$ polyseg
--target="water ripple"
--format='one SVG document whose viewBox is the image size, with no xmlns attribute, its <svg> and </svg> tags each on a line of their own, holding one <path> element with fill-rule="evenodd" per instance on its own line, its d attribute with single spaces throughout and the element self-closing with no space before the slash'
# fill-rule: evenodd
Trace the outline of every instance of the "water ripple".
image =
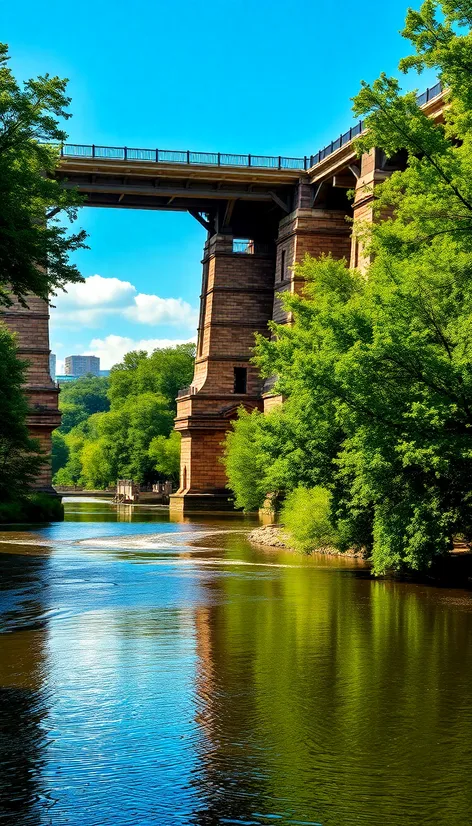
<svg viewBox="0 0 472 826">
<path fill-rule="evenodd" d="M 470 822 L 472 711 L 469 692 L 472 678 L 472 599 L 467 592 L 420 588 L 359 577 L 356 564 L 304 559 L 281 550 L 268 555 L 247 545 L 245 522 L 171 525 L 156 517 L 159 524 L 113 522 L 111 506 L 100 503 L 100 511 L 73 501 L 73 511 L 91 521 L 69 522 L 37 532 L 2 533 L 0 542 L 0 823 L 15 826 L 216 826 L 220 824 L 300 826 L 403 826 L 417 824 L 457 825 Z"/>
</svg>

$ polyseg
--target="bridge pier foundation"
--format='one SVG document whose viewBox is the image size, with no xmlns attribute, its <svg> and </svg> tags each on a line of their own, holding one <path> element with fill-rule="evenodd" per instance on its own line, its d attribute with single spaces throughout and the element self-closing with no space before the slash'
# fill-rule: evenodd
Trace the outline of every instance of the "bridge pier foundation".
<svg viewBox="0 0 472 826">
<path fill-rule="evenodd" d="M 192 386 L 180 393 L 177 406 L 176 428 L 182 436 L 180 488 L 171 498 L 171 510 L 182 512 L 232 509 L 231 497 L 226 485 L 226 475 L 221 460 L 225 435 L 241 405 L 250 410 L 261 407 L 261 382 L 257 370 L 250 362 L 255 333 L 268 334 L 267 326 L 272 313 L 275 261 L 275 246 L 252 241 L 246 244 L 234 241 L 233 235 L 220 233 L 210 238 L 205 245 L 200 313 L 195 370 Z"/>
</svg>

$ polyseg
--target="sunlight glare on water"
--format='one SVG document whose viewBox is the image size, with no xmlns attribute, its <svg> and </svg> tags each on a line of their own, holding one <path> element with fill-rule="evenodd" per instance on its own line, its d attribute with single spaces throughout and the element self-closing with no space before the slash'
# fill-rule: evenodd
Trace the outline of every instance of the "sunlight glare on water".
<svg viewBox="0 0 472 826">
<path fill-rule="evenodd" d="M 241 517 L 173 523 L 164 511 L 114 506 L 104 501 L 68 501 L 66 522 L 40 528 L 3 530 L 0 537 L 0 823 L 13 826 L 214 826 L 218 824 L 316 826 L 439 824 L 449 826 L 469 823 L 472 800 L 472 706 L 470 699 L 472 668 L 472 599 L 469 592 L 371 579 L 361 561 L 305 557 L 285 551 L 253 549 L 246 540 L 252 521 Z"/>
</svg>

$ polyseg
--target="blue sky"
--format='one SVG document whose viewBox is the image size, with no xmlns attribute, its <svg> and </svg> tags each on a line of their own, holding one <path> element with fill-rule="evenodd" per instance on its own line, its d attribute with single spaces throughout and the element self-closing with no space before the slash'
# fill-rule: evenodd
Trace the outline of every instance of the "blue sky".
<svg viewBox="0 0 472 826">
<path fill-rule="evenodd" d="M 391 0 L 383 4 L 367 0 L 361 6 L 342 0 L 336 2 L 296 0 L 289 4 L 280 0 L 212 4 L 109 0 L 70 4 L 53 0 L 3 4 L 1 39 L 9 43 L 13 70 L 20 79 L 47 72 L 68 77 L 73 117 L 67 124 L 71 142 L 299 156 L 314 153 L 351 124 L 350 98 L 358 91 L 360 79 L 373 80 L 382 70 L 394 75 L 399 58 L 409 51 L 400 34 L 407 6 L 406 0 Z M 137 344 L 150 348 L 160 340 L 186 340 L 195 334 L 204 229 L 187 214 L 125 210 L 83 209 L 78 222 L 89 232 L 90 250 L 80 252 L 74 257 L 87 281 L 86 286 L 71 290 L 52 313 L 51 344 L 60 361 L 72 352 L 95 352 L 106 368 Z M 418 78 L 413 75 L 404 80 L 405 88 L 422 88 L 435 82 L 431 75 Z"/>
</svg>

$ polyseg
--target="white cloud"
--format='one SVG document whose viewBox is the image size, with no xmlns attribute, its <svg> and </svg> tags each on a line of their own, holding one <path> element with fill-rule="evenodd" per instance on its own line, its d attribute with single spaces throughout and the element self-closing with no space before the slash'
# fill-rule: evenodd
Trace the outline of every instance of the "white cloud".
<svg viewBox="0 0 472 826">
<path fill-rule="evenodd" d="M 56 308 L 65 309 L 79 307 L 85 308 L 108 307 L 126 307 L 132 302 L 137 291 L 135 287 L 129 282 L 112 277 L 108 278 L 96 274 L 86 278 L 83 283 L 69 284 L 66 292 L 59 293 L 55 300 Z"/>
<path fill-rule="evenodd" d="M 84 283 L 69 285 L 67 293 L 61 293 L 54 300 L 55 307 L 51 313 L 53 325 L 59 327 L 100 327 L 109 316 L 120 316 L 141 324 L 153 325 L 162 324 L 183 326 L 191 330 L 197 326 L 197 311 L 181 298 L 162 298 L 157 295 L 138 293 L 136 287 L 130 282 L 111 277 L 107 279 L 97 274 L 86 278 Z"/>
<path fill-rule="evenodd" d="M 173 298 L 163 299 L 156 295 L 141 293 L 135 296 L 134 305 L 126 309 L 124 313 L 128 318 L 139 323 L 148 324 L 172 324 L 179 323 L 191 327 L 197 325 L 198 319 L 197 311 L 192 308 L 188 303 L 179 298 L 177 299 Z"/>
<path fill-rule="evenodd" d="M 56 327 L 65 327 L 74 329 L 85 327 L 99 327 L 104 322 L 106 317 L 112 315 L 117 316 L 117 310 L 108 308 L 85 309 L 79 308 L 66 311 L 59 307 L 51 312 L 52 324 Z"/>
<path fill-rule="evenodd" d="M 158 348 L 171 347 L 191 341 L 195 341 L 195 337 L 190 339 L 147 339 L 135 340 L 131 338 L 112 334 L 105 337 L 104 339 L 96 338 L 91 341 L 85 352 L 86 355 L 94 355 L 100 357 L 100 365 L 101 369 L 109 369 L 122 360 L 125 354 L 133 350 L 144 350 L 149 353 Z"/>
</svg>

